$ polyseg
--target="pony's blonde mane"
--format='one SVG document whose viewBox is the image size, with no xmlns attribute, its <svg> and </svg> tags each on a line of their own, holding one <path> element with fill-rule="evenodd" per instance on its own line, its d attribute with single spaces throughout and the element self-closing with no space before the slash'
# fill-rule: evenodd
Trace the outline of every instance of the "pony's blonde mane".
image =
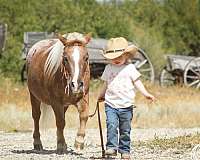
<svg viewBox="0 0 200 160">
<path fill-rule="evenodd" d="M 59 66 L 61 63 L 62 59 L 62 55 L 64 51 L 64 47 L 63 43 L 59 40 L 57 40 L 57 42 L 53 45 L 50 47 L 50 51 L 46 60 L 44 67 L 44 74 L 48 77 L 50 77 L 54 75 L 59 67 Z"/>
</svg>

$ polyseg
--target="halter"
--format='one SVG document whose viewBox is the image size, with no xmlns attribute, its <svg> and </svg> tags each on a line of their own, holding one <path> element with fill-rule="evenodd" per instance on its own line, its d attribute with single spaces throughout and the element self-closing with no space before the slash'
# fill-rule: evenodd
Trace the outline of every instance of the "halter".
<svg viewBox="0 0 200 160">
<path fill-rule="evenodd" d="M 62 76 L 62 80 L 65 78 L 67 81 L 67 85 L 65 87 L 65 94 L 69 95 L 70 89 L 70 82 L 71 78 L 69 73 L 65 66 L 66 62 L 63 61 L 65 61 L 64 59 L 64 55 L 62 56 L 63 58 L 61 65 L 61 73 L 63 73 Z M 82 46 L 86 46 L 84 44 L 79 41 L 75 42 L 74 41 L 73 45 L 70 45 L 70 44 L 65 47 L 69 47 L 80 46 L 78 47 Z M 85 95 L 85 90 L 83 85 L 83 95 Z M 85 73 L 83 78 L 84 79 L 85 77 Z M 87 65 L 89 62 L 88 60 Z"/>
<path fill-rule="evenodd" d="M 70 86 L 69 82 L 70 84 L 70 79 L 69 72 L 66 70 L 65 65 L 65 63 L 64 65 L 62 60 L 61 67 L 61 73 L 63 73 L 62 76 L 62 80 L 65 78 L 67 80 L 67 84 L 65 88 L 65 94 L 69 95 L 69 84 Z"/>
</svg>

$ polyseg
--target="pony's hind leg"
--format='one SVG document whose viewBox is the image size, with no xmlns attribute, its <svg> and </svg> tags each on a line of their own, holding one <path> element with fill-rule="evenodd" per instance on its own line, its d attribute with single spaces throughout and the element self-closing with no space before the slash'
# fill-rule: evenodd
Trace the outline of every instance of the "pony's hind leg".
<svg viewBox="0 0 200 160">
<path fill-rule="evenodd" d="M 67 145 L 65 141 L 64 135 L 63 133 L 65 125 L 65 114 L 64 114 L 67 109 L 68 108 L 65 108 L 61 105 L 55 105 L 55 106 L 53 105 L 52 107 L 54 111 L 56 120 L 57 132 L 57 152 L 58 154 L 62 154 L 66 151 L 67 147 Z"/>
<path fill-rule="evenodd" d="M 79 150 L 84 148 L 84 143 L 85 131 L 86 125 L 88 118 L 89 113 L 88 102 L 89 100 L 88 95 L 89 94 L 85 95 L 81 101 L 81 106 L 79 110 L 78 109 L 79 113 L 80 127 L 79 127 L 75 141 L 75 145 L 74 143 L 75 148 Z"/>
<path fill-rule="evenodd" d="M 40 136 L 39 127 L 39 123 L 41 112 L 40 107 L 41 101 L 40 101 L 31 93 L 30 92 L 30 97 L 32 109 L 32 115 L 34 122 L 34 123 L 33 139 L 34 139 L 33 145 L 35 150 L 43 150 L 42 141 L 41 143 Z"/>
</svg>

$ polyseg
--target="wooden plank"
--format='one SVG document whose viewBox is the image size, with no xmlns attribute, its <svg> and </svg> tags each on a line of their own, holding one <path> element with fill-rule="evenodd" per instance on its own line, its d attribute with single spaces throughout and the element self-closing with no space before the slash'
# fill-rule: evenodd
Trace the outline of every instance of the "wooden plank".
<svg viewBox="0 0 200 160">
<path fill-rule="evenodd" d="M 51 32 L 50 36 L 47 32 L 25 32 L 24 35 L 24 43 L 27 44 L 32 44 L 32 45 L 40 40 L 46 39 L 49 38 L 53 38 L 53 34 Z"/>
<path fill-rule="evenodd" d="M 87 46 L 88 50 L 90 63 L 107 63 L 107 61 L 102 55 L 107 43 L 107 40 L 105 39 L 96 38 L 92 38 L 90 42 L 89 42 Z"/>
<path fill-rule="evenodd" d="M 0 53 L 3 52 L 3 51 L 5 47 L 6 36 L 7 26 L 6 24 L 0 24 Z"/>
<path fill-rule="evenodd" d="M 104 50 L 108 41 L 109 40 L 98 38 L 92 38 L 90 42 L 88 43 L 87 47 L 89 48 L 93 48 L 101 50 Z"/>
<path fill-rule="evenodd" d="M 54 38 L 54 33 L 47 34 L 49 33 L 47 32 L 25 32 L 24 35 L 24 44 L 23 44 L 24 46 L 22 52 L 22 59 L 26 59 L 26 56 L 29 50 L 32 46 L 33 45 L 37 42 L 41 40 Z"/>
<path fill-rule="evenodd" d="M 99 38 L 92 38 L 90 42 L 89 42 L 87 46 L 89 54 L 90 62 L 93 63 L 106 63 L 106 62 L 105 58 L 100 54 L 103 53 L 103 49 L 104 49 L 107 43 L 107 40 Z M 24 44 L 22 56 L 22 59 L 25 59 L 28 52 L 32 45 L 39 41 L 44 39 L 53 38 L 54 36 L 53 34 L 49 34 L 46 32 L 25 32 L 24 35 Z"/>
<path fill-rule="evenodd" d="M 90 64 L 97 63 L 103 64 L 107 64 L 108 62 L 102 55 L 108 41 L 108 40 L 100 38 L 92 38 L 90 42 L 87 45 L 87 47 L 89 55 Z M 23 59 L 25 59 L 28 52 L 32 45 L 38 41 L 43 39 L 52 38 L 53 36 L 53 34 L 49 34 L 46 32 L 25 32 L 24 35 L 24 46 L 22 56 Z M 146 59 L 143 55 L 138 52 L 138 54 L 136 54 L 135 59 L 139 59 L 142 61 L 144 61 Z M 129 44 L 131 44 L 130 41 Z"/>
<path fill-rule="evenodd" d="M 167 58 L 172 59 L 179 59 L 186 60 L 187 61 L 192 59 L 196 57 L 191 56 L 179 55 L 166 55 Z"/>
<path fill-rule="evenodd" d="M 176 55 L 167 55 L 167 59 L 170 67 L 170 71 L 171 70 L 179 69 L 184 70 L 189 61 L 190 61 L 194 58 L 196 58 L 192 56 Z"/>
</svg>

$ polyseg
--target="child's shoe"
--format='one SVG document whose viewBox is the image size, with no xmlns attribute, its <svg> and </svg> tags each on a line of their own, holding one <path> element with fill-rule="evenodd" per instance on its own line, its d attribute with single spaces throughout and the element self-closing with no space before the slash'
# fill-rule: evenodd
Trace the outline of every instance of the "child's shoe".
<svg viewBox="0 0 200 160">
<path fill-rule="evenodd" d="M 131 158 L 130 153 L 122 153 L 121 155 L 121 159 L 127 160 L 131 160 Z"/>
<path fill-rule="evenodd" d="M 117 151 L 111 148 L 110 148 L 105 151 L 105 155 L 110 157 L 115 156 L 117 156 Z"/>
</svg>

